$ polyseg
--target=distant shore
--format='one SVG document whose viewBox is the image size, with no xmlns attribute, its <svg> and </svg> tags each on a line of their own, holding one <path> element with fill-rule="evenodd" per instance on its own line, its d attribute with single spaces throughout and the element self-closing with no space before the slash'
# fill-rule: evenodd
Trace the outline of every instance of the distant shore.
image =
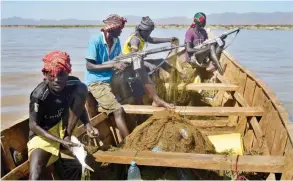
<svg viewBox="0 0 293 181">
<path fill-rule="evenodd" d="M 241 27 L 242 29 L 253 30 L 293 30 L 293 25 L 263 25 L 257 24 L 259 25 L 207 25 L 207 28 L 214 29 L 222 29 L 226 30 L 231 29 L 238 27 Z M 99 28 L 103 27 L 103 25 L 1 25 L 1 28 Z M 186 28 L 190 26 L 188 25 L 171 24 L 169 25 L 156 25 L 157 28 L 167 28 L 165 29 L 172 28 L 179 28 L 177 29 Z M 134 25 L 126 25 L 126 27 L 130 28 L 134 28 L 136 26 Z"/>
</svg>

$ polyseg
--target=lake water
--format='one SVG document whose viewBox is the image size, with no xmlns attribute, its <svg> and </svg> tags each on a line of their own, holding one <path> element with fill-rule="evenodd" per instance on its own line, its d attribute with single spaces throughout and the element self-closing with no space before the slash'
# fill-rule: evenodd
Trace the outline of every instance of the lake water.
<svg viewBox="0 0 293 181">
<path fill-rule="evenodd" d="M 89 39 L 99 33 L 99 29 L 88 29 L 82 28 L 70 29 L 54 28 L 50 29 L 32 28 L 1 28 L 2 35 L 1 44 L 2 45 L 1 58 L 1 120 L 2 124 L 6 122 L 10 122 L 28 114 L 28 99 L 30 93 L 42 79 L 41 69 L 43 65 L 42 59 L 45 54 L 53 50 L 60 50 L 68 52 L 71 56 L 73 67 L 73 74 L 78 76 L 83 79 L 85 67 L 85 57 L 87 46 Z M 292 116 L 293 114 L 293 98 L 292 94 L 293 86 L 293 52 L 292 47 L 293 35 L 293 31 L 242 30 L 228 49 L 229 53 L 234 57 L 245 67 L 252 71 L 259 77 L 265 81 L 276 93 L 285 107 Z M 176 36 L 183 42 L 186 29 L 156 29 L 151 36 L 158 37 L 167 37 Z M 120 38 L 122 45 L 133 30 L 125 27 Z M 149 44 L 147 48 L 150 48 L 162 45 L 153 45 Z M 224 31 L 218 30 L 213 33 L 218 34 Z"/>
</svg>

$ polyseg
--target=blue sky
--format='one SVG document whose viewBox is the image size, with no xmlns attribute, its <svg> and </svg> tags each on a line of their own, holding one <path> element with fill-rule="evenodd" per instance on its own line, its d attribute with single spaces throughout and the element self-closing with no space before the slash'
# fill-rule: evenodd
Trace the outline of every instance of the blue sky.
<svg viewBox="0 0 293 181">
<path fill-rule="evenodd" d="M 195 2 L 187 1 L 183 2 L 175 1 L 141 1 L 137 2 L 131 1 L 112 1 L 108 2 L 94 1 L 88 1 L 84 2 L 80 1 L 1 1 L 1 16 L 4 18 L 16 16 L 24 18 L 41 19 L 62 19 L 71 18 L 83 20 L 100 20 L 112 13 L 114 13 L 125 16 L 126 15 L 130 15 L 143 16 L 148 15 L 154 18 L 162 18 L 176 16 L 184 16 L 188 17 L 193 16 L 194 12 L 201 11 L 207 14 L 215 13 L 232 12 L 242 13 L 251 12 L 274 12 L 278 11 L 285 12 L 293 12 L 293 1 L 276 2 L 270 1 L 258 1 L 260 2 L 252 1 L 226 1 L 222 2 L 218 1 L 199 1 Z"/>
</svg>

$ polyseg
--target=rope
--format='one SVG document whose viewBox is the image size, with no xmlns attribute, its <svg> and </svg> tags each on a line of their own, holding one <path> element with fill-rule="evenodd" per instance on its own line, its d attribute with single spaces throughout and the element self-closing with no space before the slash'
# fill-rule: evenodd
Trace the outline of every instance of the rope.
<svg viewBox="0 0 293 181">
<path fill-rule="evenodd" d="M 236 160 L 236 179 L 239 180 L 249 180 L 244 176 L 239 176 L 238 169 L 238 165 L 239 155 L 237 155 Z"/>
<path fill-rule="evenodd" d="M 224 51 L 227 47 L 228 49 L 228 45 L 229 46 L 233 43 L 236 38 L 236 37 L 240 31 L 237 31 L 234 37 L 230 43 L 223 48 Z"/>
</svg>

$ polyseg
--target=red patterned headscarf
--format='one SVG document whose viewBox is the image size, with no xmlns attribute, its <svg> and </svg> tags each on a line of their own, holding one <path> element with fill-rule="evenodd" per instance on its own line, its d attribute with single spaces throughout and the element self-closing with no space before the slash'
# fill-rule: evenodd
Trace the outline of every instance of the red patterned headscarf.
<svg viewBox="0 0 293 181">
<path fill-rule="evenodd" d="M 65 71 L 69 73 L 71 73 L 71 71 L 70 56 L 65 52 L 58 51 L 54 51 L 50 53 L 49 53 L 43 58 L 44 66 L 42 69 L 43 74 L 44 73 L 47 72 L 52 74 L 52 76 L 57 76 L 59 72 Z"/>
<path fill-rule="evenodd" d="M 123 29 L 125 24 L 127 21 L 126 19 L 115 14 L 112 14 L 110 15 L 104 20 L 103 21 L 105 25 L 104 26 L 102 29 L 102 31 L 110 31 L 114 29 Z"/>
<path fill-rule="evenodd" d="M 206 23 L 206 15 L 204 13 L 198 12 L 200 13 L 196 13 L 194 16 L 193 22 L 191 26 L 193 28 L 199 25 L 202 25 Z"/>
</svg>

